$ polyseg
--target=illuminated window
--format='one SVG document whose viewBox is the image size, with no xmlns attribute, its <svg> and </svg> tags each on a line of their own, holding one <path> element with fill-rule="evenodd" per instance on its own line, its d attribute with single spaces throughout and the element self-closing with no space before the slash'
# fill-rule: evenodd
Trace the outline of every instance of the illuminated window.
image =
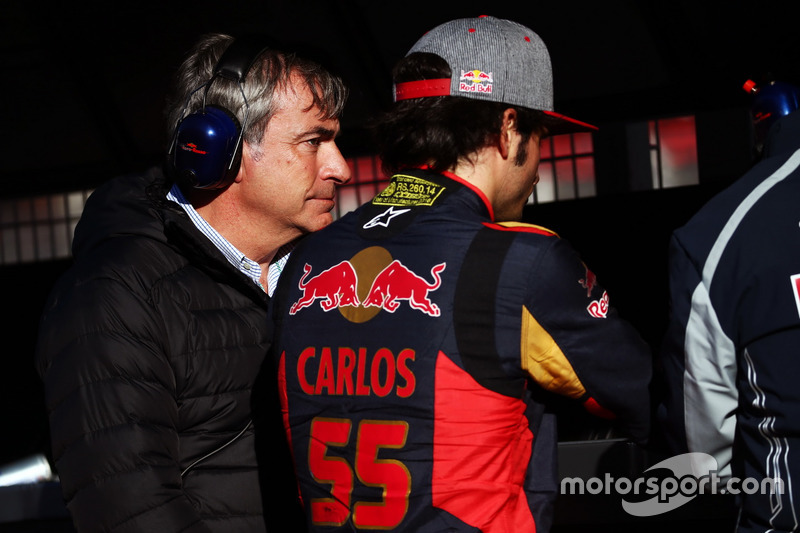
<svg viewBox="0 0 800 533">
<path fill-rule="evenodd" d="M 551 137 L 543 140 L 540 147 L 539 181 L 527 203 L 532 204 L 596 196 L 593 145 L 591 133 L 576 133 Z"/>
<path fill-rule="evenodd" d="M 73 233 L 87 198 L 91 191 L 76 191 L 78 192 L 63 193 L 24 198 L 0 200 L 0 264 L 15 264 L 66 258 L 70 256 Z"/>
<path fill-rule="evenodd" d="M 651 176 L 653 189 L 666 188 L 699 184 L 696 131 L 694 115 L 676 118 L 653 120 L 648 122 Z"/>
<path fill-rule="evenodd" d="M 594 158 L 592 137 L 589 132 L 550 137 L 542 141 L 540 149 L 539 182 L 527 203 L 529 204 L 550 202 L 561 200 L 596 196 Z M 372 198 L 382 188 L 381 183 L 390 180 L 381 170 L 380 159 L 376 156 L 362 156 L 347 159 L 352 173 L 351 181 L 338 188 L 337 203 L 334 214 L 334 219 L 355 209 Z"/>
<path fill-rule="evenodd" d="M 0 265 L 59 259 L 70 257 L 73 233 L 91 190 L 0 200 Z M 695 117 L 689 116 L 627 124 L 629 149 L 632 156 L 630 190 L 674 187 L 699 183 Z M 596 196 L 596 180 L 593 138 L 591 133 L 578 133 L 552 137 L 544 140 L 540 148 L 539 182 L 527 203 L 533 204 Z M 368 201 L 380 191 L 389 178 L 382 171 L 379 157 L 371 155 L 347 158 L 353 179 L 338 189 L 334 218 L 338 218 Z"/>
</svg>

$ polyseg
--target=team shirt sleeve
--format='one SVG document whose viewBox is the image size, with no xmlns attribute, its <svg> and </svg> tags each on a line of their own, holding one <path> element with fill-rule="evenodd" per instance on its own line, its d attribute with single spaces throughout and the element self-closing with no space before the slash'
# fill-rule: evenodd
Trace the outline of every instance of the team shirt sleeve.
<svg viewBox="0 0 800 533">
<path fill-rule="evenodd" d="M 673 236 L 670 245 L 670 317 L 668 330 L 659 357 L 659 367 L 662 373 L 663 396 L 657 411 L 659 426 L 663 428 L 665 441 L 674 453 L 695 452 L 709 453 L 716 458 L 721 478 L 729 475 L 736 421 L 735 416 L 739 401 L 735 383 L 736 375 L 736 354 L 733 342 L 723 331 L 702 276 L 701 266 L 693 262 L 677 237 Z"/>
</svg>

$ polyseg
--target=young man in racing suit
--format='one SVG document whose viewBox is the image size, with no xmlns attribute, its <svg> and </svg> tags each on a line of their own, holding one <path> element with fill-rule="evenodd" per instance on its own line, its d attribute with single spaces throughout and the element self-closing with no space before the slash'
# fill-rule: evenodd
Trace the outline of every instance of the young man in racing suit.
<svg viewBox="0 0 800 533">
<path fill-rule="evenodd" d="M 518 220 L 537 179 L 540 139 L 546 135 L 593 128 L 552 112 L 551 68 L 547 50 L 535 32 L 511 21 L 485 17 L 451 21 L 427 33 L 395 70 L 396 105 L 378 125 L 384 163 L 394 174 L 389 186 L 368 203 L 302 243 L 290 258 L 275 297 L 276 357 L 286 423 L 309 527 L 313 531 L 358 531 L 375 529 L 418 532 L 461 531 L 507 532 L 548 531 L 556 488 L 556 436 L 553 416 L 546 413 L 552 395 L 568 396 L 600 416 L 617 419 L 632 438 L 642 441 L 648 433 L 651 357 L 640 336 L 609 307 L 609 296 L 567 243 L 545 228 L 507 221 Z"/>
</svg>

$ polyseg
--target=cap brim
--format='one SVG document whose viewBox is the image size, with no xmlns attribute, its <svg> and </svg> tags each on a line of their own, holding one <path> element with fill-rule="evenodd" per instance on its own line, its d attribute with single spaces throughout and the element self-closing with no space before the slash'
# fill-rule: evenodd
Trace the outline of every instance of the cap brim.
<svg viewBox="0 0 800 533">
<path fill-rule="evenodd" d="M 556 135 L 569 133 L 588 132 L 598 131 L 598 127 L 560 114 L 552 111 L 542 111 L 547 117 L 545 121 L 548 128 L 549 135 Z"/>
<path fill-rule="evenodd" d="M 451 96 L 451 79 L 447 78 L 438 78 L 395 83 L 393 87 L 394 102 L 410 99 L 440 96 Z M 569 133 L 598 131 L 597 127 L 587 123 L 579 121 L 552 111 L 540 110 L 545 116 L 545 125 L 547 126 L 549 135 L 555 135 Z M 469 96 L 460 94 L 452 96 L 465 97 Z"/>
</svg>

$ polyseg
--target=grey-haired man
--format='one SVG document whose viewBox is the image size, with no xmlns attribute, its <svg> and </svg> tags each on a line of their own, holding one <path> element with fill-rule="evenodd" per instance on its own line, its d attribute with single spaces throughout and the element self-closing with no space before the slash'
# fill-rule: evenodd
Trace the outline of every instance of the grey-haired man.
<svg viewBox="0 0 800 533">
<path fill-rule="evenodd" d="M 330 224 L 336 186 L 349 180 L 350 171 L 335 142 L 347 92 L 341 80 L 311 61 L 219 34 L 202 37 L 179 68 L 168 128 L 175 131 L 167 177 L 160 171 L 110 180 L 91 195 L 74 235 L 74 265 L 55 286 L 42 318 L 36 362 L 44 383 L 54 457 L 67 507 L 78 532 L 263 532 L 275 521 L 281 531 L 299 531 L 286 521 L 297 500 L 289 462 L 276 395 L 273 404 L 262 400 L 258 414 L 252 408 L 254 385 L 272 340 L 267 308 L 289 245 L 301 236 Z M 257 460 L 254 440 L 266 440 L 263 460 Z"/>
</svg>

